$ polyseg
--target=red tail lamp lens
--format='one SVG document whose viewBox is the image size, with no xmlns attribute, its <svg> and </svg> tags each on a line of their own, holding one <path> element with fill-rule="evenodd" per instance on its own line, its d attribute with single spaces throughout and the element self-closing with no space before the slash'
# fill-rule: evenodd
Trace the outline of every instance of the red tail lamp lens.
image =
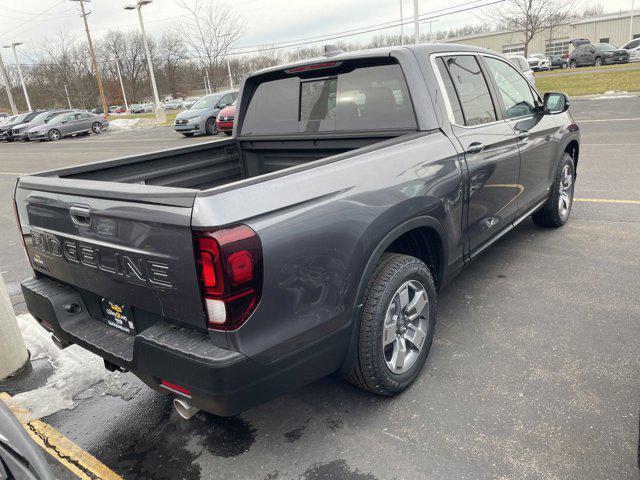
<svg viewBox="0 0 640 480">
<path fill-rule="evenodd" d="M 245 225 L 212 231 L 202 231 L 194 232 L 196 262 L 208 328 L 218 330 L 235 330 L 246 321 L 259 302 L 262 288 L 262 249 L 259 237 L 251 228 Z"/>
</svg>

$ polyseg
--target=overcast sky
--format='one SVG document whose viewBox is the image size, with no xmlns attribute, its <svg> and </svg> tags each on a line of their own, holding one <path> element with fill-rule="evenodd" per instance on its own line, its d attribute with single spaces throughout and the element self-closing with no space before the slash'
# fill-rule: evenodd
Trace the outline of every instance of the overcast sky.
<svg viewBox="0 0 640 480">
<path fill-rule="evenodd" d="M 242 18 L 246 31 L 236 46 L 241 47 L 294 40 L 320 35 L 337 33 L 398 20 L 400 0 L 238 0 L 230 3 Z M 85 39 L 77 2 L 66 0 L 32 0 L 20 2 L 9 0 L 0 0 L 0 42 L 5 43 L 22 41 L 25 45 L 20 49 L 24 58 L 31 47 L 47 38 L 56 37 L 60 31 L 65 31 L 79 40 Z M 92 12 L 89 18 L 90 28 L 95 39 L 111 29 L 139 29 L 135 11 L 125 11 L 122 7 L 132 1 L 124 0 L 94 0 L 86 5 L 88 10 Z M 176 19 L 185 13 L 173 0 L 154 0 L 152 4 L 143 7 L 145 25 L 150 35 L 159 35 L 162 31 L 175 27 Z M 471 23 L 479 23 L 478 10 L 438 17 L 432 28 L 445 30 Z M 419 0 L 420 13 L 424 14 L 467 3 L 471 0 Z M 601 2 L 608 12 L 630 9 L 632 0 L 607 0 Z M 404 0 L 404 17 L 412 16 L 413 0 Z M 375 33 L 365 33 L 345 38 L 345 40 L 366 40 Z M 399 33 L 399 28 L 380 31 L 376 33 Z M 3 56 L 8 63 L 13 63 L 6 50 Z M 421 26 L 422 32 L 427 32 L 429 27 L 424 22 Z M 413 32 L 412 26 L 405 26 L 405 33 Z M 492 0 L 478 0 L 482 3 Z"/>
</svg>

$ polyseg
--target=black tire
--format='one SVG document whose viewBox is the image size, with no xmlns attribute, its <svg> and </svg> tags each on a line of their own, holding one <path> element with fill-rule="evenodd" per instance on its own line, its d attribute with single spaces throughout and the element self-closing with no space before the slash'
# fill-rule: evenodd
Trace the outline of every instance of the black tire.
<svg viewBox="0 0 640 480">
<path fill-rule="evenodd" d="M 571 60 L 569 64 L 569 67 L 572 68 L 577 68 L 577 61 L 575 60 Z"/>
<path fill-rule="evenodd" d="M 431 346 L 435 327 L 436 307 L 436 291 L 432 275 L 427 266 L 420 260 L 412 256 L 397 254 L 384 254 L 376 266 L 370 278 L 365 292 L 364 305 L 357 341 L 357 353 L 355 363 L 347 379 L 356 386 L 366 391 L 385 396 L 390 396 L 402 392 L 413 382 L 420 372 L 425 362 Z M 408 281 L 418 281 L 424 288 L 428 302 L 420 317 L 425 320 L 427 331 L 418 355 L 411 367 L 403 373 L 395 373 L 388 367 L 383 348 L 383 337 L 386 313 L 399 288 Z"/>
<path fill-rule="evenodd" d="M 195 134 L 191 133 L 181 133 L 186 137 L 191 137 Z"/>
<path fill-rule="evenodd" d="M 559 163 L 554 182 L 551 188 L 550 194 L 544 205 L 536 212 L 532 216 L 533 221 L 541 227 L 556 228 L 563 226 L 569 219 L 573 202 L 573 196 L 575 188 L 575 169 L 573 157 L 565 151 Z M 561 185 L 564 185 L 565 167 L 569 170 L 571 177 L 571 185 L 567 195 L 569 200 L 566 213 L 563 213 L 563 208 L 560 203 L 561 195 Z"/>
<path fill-rule="evenodd" d="M 215 125 L 216 119 L 213 117 L 206 119 L 205 126 L 205 131 L 206 135 L 214 135 L 218 133 Z"/>
<path fill-rule="evenodd" d="M 91 127 L 91 131 L 95 134 L 103 133 L 102 132 L 102 126 L 100 122 L 94 122 Z"/>
<path fill-rule="evenodd" d="M 568 67 L 567 62 L 563 62 L 561 65 L 561 69 L 567 69 Z"/>
<path fill-rule="evenodd" d="M 48 139 L 51 141 L 56 141 L 60 139 L 61 138 L 61 134 L 59 130 L 55 129 L 53 129 L 49 131 L 48 135 Z"/>
<path fill-rule="evenodd" d="M 225 131 L 225 133 L 224 131 L 225 135 L 230 136 L 232 135 L 232 131 Z"/>
<path fill-rule="evenodd" d="M 594 62 L 594 66 L 597 67 L 603 66 L 602 65 L 602 58 L 598 57 L 596 57 Z"/>
</svg>

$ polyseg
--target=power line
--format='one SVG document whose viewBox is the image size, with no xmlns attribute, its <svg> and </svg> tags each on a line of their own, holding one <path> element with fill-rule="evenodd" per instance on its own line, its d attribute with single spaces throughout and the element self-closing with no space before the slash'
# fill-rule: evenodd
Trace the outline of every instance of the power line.
<svg viewBox="0 0 640 480">
<path fill-rule="evenodd" d="M 305 37 L 285 41 L 243 46 L 236 47 L 235 50 L 250 48 L 251 49 L 257 49 L 264 47 L 269 49 L 286 48 L 312 43 L 319 41 L 328 40 L 357 35 L 364 33 L 369 33 L 377 30 L 381 30 L 399 27 L 399 26 L 413 23 L 413 18 L 409 16 L 407 20 L 403 19 L 401 23 L 399 20 L 389 21 L 348 30 L 328 34 Z M 489 5 L 496 3 L 501 3 L 506 0 L 502 0 L 480 5 L 475 5 L 469 8 L 446 13 L 442 15 L 434 15 L 449 10 L 479 3 L 484 0 L 473 0 L 464 3 L 436 10 L 422 14 L 418 17 L 421 21 L 451 14 L 458 13 Z M 294 45 L 288 45 L 294 43 Z"/>
<path fill-rule="evenodd" d="M 38 17 L 39 17 L 44 14 L 63 4 L 67 0 L 61 0 L 50 7 L 35 14 L 33 17 L 10 29 L 5 31 L 3 37 L 6 37 L 8 33 L 12 32 L 26 24 L 31 22 Z"/>
<path fill-rule="evenodd" d="M 295 47 L 318 43 L 323 41 L 334 40 L 393 28 L 397 28 L 402 24 L 408 24 L 413 23 L 412 19 L 405 21 L 386 22 L 378 25 L 382 25 L 389 24 L 389 25 L 376 28 L 363 27 L 357 31 L 346 31 L 351 33 L 343 33 L 328 34 L 310 38 L 310 40 L 297 43 L 293 40 L 286 42 L 257 45 L 257 47 L 266 47 L 247 51 L 236 51 L 245 48 L 252 48 L 250 47 L 237 47 L 228 55 L 237 55 L 262 52 Z M 420 20 L 436 18 L 463 12 L 496 4 L 502 3 L 507 0 L 497 0 L 453 11 L 435 15 L 434 13 L 478 2 L 479 0 L 476 1 L 432 12 L 420 15 Z M 197 60 L 198 57 L 191 57 Z"/>
</svg>

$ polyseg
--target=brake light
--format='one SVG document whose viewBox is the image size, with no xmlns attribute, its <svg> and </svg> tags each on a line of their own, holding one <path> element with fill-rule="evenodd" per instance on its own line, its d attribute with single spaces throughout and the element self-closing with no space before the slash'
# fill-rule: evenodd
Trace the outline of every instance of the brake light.
<svg viewBox="0 0 640 480">
<path fill-rule="evenodd" d="M 24 237 L 19 216 L 16 199 L 14 197 L 13 202 L 13 208 L 16 221 L 19 231 L 20 238 L 21 240 L 24 253 L 28 260 L 31 266 L 32 266 L 31 259 L 29 255 L 28 254 Z"/>
<path fill-rule="evenodd" d="M 317 70 L 321 69 L 330 68 L 338 66 L 340 62 L 324 62 L 320 63 L 295 67 L 291 68 L 285 70 L 286 73 L 295 73 L 313 70 Z"/>
<path fill-rule="evenodd" d="M 195 249 L 196 263 L 208 329 L 229 331 L 239 328 L 249 317 L 259 302 L 262 289 L 262 247 L 258 235 L 249 227 L 245 225 L 211 231 L 197 231 L 193 233 Z"/>
</svg>

